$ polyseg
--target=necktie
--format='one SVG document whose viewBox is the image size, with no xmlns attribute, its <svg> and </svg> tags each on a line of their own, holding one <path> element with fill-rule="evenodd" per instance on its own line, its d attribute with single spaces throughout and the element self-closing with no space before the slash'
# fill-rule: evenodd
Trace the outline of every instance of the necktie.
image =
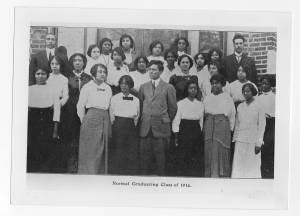
<svg viewBox="0 0 300 216">
<path fill-rule="evenodd" d="M 51 50 L 49 53 L 49 59 L 50 61 L 53 56 Z"/>
<path fill-rule="evenodd" d="M 155 91 L 155 81 L 152 81 L 152 85 L 153 95 Z"/>
</svg>

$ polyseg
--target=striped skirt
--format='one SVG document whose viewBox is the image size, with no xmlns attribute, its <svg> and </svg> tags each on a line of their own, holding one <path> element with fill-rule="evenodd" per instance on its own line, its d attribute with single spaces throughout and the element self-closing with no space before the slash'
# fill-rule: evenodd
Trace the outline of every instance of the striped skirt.
<svg viewBox="0 0 300 216">
<path fill-rule="evenodd" d="M 89 108 L 84 118 L 80 129 L 79 148 L 78 171 L 79 174 L 102 174 L 107 173 L 107 154 L 108 140 L 110 133 L 111 128 L 109 114 L 107 110 L 105 110 L 94 108 Z"/>
</svg>

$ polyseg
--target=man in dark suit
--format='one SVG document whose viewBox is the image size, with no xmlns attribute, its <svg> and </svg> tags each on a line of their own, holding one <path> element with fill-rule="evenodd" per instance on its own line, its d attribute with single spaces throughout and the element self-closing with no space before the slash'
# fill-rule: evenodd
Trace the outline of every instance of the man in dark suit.
<svg viewBox="0 0 300 216">
<path fill-rule="evenodd" d="M 165 175 L 166 155 L 168 149 L 171 132 L 171 123 L 175 116 L 177 111 L 176 92 L 173 86 L 163 81 L 160 76 L 164 69 L 162 61 L 153 61 L 149 62 L 149 73 L 151 80 L 140 87 L 139 95 L 141 102 L 141 109 L 142 111 L 140 125 L 140 135 L 141 139 L 140 146 L 140 160 L 141 172 L 145 175 L 150 174 Z"/>
<path fill-rule="evenodd" d="M 52 34 L 48 34 L 47 33 L 45 42 L 46 44 L 46 49 L 41 51 L 34 55 L 32 57 L 30 61 L 29 68 L 29 85 L 33 85 L 35 83 L 35 79 L 34 75 L 35 71 L 39 68 L 43 68 L 48 70 L 49 72 L 50 70 L 49 59 L 53 57 L 55 54 L 56 40 L 56 36 Z"/>
<path fill-rule="evenodd" d="M 243 67 L 247 67 L 249 70 L 248 79 L 252 82 L 256 84 L 257 84 L 257 73 L 255 64 L 254 59 L 250 57 L 245 53 L 244 52 L 244 48 L 245 38 L 240 34 L 235 34 L 234 38 L 233 36 L 234 53 L 224 58 L 222 64 L 222 68 L 221 72 L 227 80 L 227 81 L 232 82 L 236 80 L 237 78 L 237 71 L 240 65 L 243 65 Z"/>
</svg>

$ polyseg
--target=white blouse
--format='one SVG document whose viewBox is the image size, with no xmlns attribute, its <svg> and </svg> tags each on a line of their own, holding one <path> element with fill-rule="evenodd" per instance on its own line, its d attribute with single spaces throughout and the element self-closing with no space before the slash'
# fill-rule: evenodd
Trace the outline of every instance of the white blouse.
<svg viewBox="0 0 300 216">
<path fill-rule="evenodd" d="M 176 71 L 179 70 L 175 67 L 171 72 L 167 66 L 166 67 L 165 65 L 164 70 L 161 75 L 160 78 L 166 82 L 169 83 L 170 77 L 175 74 L 176 74 Z"/>
<path fill-rule="evenodd" d="M 203 98 L 210 94 L 211 93 L 211 89 L 210 80 L 211 76 L 208 70 L 208 68 L 206 64 L 201 70 L 197 72 L 197 69 L 195 73 L 197 75 L 198 79 L 198 81 L 199 87 L 202 93 L 203 97 Z"/>
<path fill-rule="evenodd" d="M 148 56 L 147 58 L 149 62 L 153 60 L 157 60 L 162 62 L 164 66 L 164 68 L 167 64 L 167 62 L 165 61 L 163 56 L 156 56 L 150 55 L 152 56 Z"/>
<path fill-rule="evenodd" d="M 126 57 L 124 61 L 127 65 L 131 64 L 133 60 L 132 55 L 133 49 L 129 49 L 131 50 L 128 52 L 124 52 L 125 56 Z"/>
<path fill-rule="evenodd" d="M 266 117 L 275 117 L 275 94 L 271 91 L 267 92 L 263 92 L 260 96 L 257 97 L 258 102 L 260 103 L 263 108 L 265 112 Z"/>
<path fill-rule="evenodd" d="M 107 55 L 101 54 L 100 53 L 99 59 L 99 63 L 100 63 L 106 66 L 107 68 L 111 65 L 113 65 L 113 60 L 111 58 L 111 53 Z"/>
<path fill-rule="evenodd" d="M 140 104 L 139 99 L 131 94 L 130 94 L 126 97 L 132 98 L 132 100 L 128 100 L 124 99 L 125 95 L 121 92 L 113 96 L 111 100 L 110 109 L 110 114 L 112 124 L 113 122 L 114 121 L 116 116 L 135 119 L 134 120 L 136 126 L 137 124 L 140 113 Z"/>
<path fill-rule="evenodd" d="M 61 74 L 57 74 L 51 73 L 47 81 L 47 83 L 52 89 L 55 94 L 60 98 L 60 102 L 61 106 L 64 106 L 68 100 L 69 99 L 69 95 L 68 80 L 65 76 Z"/>
<path fill-rule="evenodd" d="M 106 110 L 108 110 L 110 103 L 110 102 L 112 95 L 112 91 L 110 87 L 110 86 L 105 83 L 103 83 L 99 85 L 96 84 L 94 80 L 92 80 L 86 84 L 82 87 L 77 105 L 77 113 L 81 121 L 82 121 L 85 114 L 85 109 L 92 108 L 96 108 Z"/>
<path fill-rule="evenodd" d="M 234 104 L 232 99 L 228 93 L 226 92 L 224 92 L 218 95 L 210 94 L 204 99 L 204 106 L 205 114 L 210 114 L 214 115 L 219 114 L 223 114 L 229 118 L 230 126 L 230 127 L 233 132 L 235 121 L 235 116 L 236 112 Z"/>
<path fill-rule="evenodd" d="M 232 82 L 229 85 L 229 92 L 231 96 L 232 97 L 234 102 L 245 101 L 245 99 L 242 92 L 242 88 L 244 84 L 249 83 L 253 84 L 257 91 L 257 88 L 255 84 L 248 80 L 247 82 L 243 83 L 242 83 L 238 80 L 236 80 Z"/>
<path fill-rule="evenodd" d="M 140 71 L 131 71 L 133 72 L 129 72 L 129 74 L 132 78 L 134 82 L 134 89 L 138 91 L 139 91 L 140 86 L 145 83 L 149 81 L 150 81 L 150 77 L 149 72 L 143 73 L 138 72 Z"/>
<path fill-rule="evenodd" d="M 104 64 L 100 61 L 101 59 L 99 55 L 99 58 L 95 60 L 95 59 L 92 58 L 87 56 L 87 63 L 85 68 L 84 71 L 91 76 L 91 68 L 96 64 L 100 64 L 98 63 Z"/>
<path fill-rule="evenodd" d="M 177 103 L 178 108 L 177 111 L 176 115 L 172 123 L 172 129 L 174 133 L 179 132 L 179 128 L 181 120 L 181 119 L 194 120 L 199 120 L 199 124 L 202 130 L 203 126 L 204 106 L 204 104 L 196 99 L 195 99 L 192 101 L 187 98 L 185 98 Z"/>
<path fill-rule="evenodd" d="M 60 120 L 60 109 L 61 105 L 60 104 L 59 97 L 55 93 L 51 87 L 47 84 L 43 85 L 35 85 L 29 86 L 29 94 L 28 107 L 35 108 L 46 108 L 53 107 L 53 121 L 59 122 Z"/>
<path fill-rule="evenodd" d="M 110 65 L 108 68 L 107 82 L 109 85 L 118 86 L 119 84 L 119 79 L 124 75 L 129 75 L 129 71 L 128 66 L 124 64 L 119 69 L 119 71 L 114 65 Z"/>
<path fill-rule="evenodd" d="M 233 139 L 233 141 L 237 141 L 247 143 L 254 143 L 258 146 L 262 146 L 266 122 L 265 113 L 262 106 L 261 105 L 255 98 L 254 101 L 249 104 L 245 102 L 242 103 L 238 105 L 237 111 L 236 124 Z"/>
</svg>

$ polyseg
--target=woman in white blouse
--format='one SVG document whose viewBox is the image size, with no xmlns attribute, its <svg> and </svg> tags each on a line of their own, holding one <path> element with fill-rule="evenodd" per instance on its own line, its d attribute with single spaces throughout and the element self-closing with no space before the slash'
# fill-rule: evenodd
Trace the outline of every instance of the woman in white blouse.
<svg viewBox="0 0 300 216">
<path fill-rule="evenodd" d="M 225 80 L 223 76 L 219 74 L 215 74 L 210 78 L 212 94 L 209 94 L 204 100 L 205 113 L 204 128 L 205 152 L 205 177 L 230 177 L 231 171 L 230 160 L 231 156 L 230 152 L 231 142 L 231 132 L 234 128 L 235 118 L 235 113 L 236 113 L 233 101 L 229 94 L 222 91 L 225 84 Z"/>
<path fill-rule="evenodd" d="M 94 44 L 92 45 L 90 45 L 87 51 L 87 63 L 85 68 L 85 72 L 90 75 L 91 75 L 90 71 L 92 67 L 96 64 L 97 64 L 101 63 L 100 52 L 100 47 L 99 49 L 98 45 Z"/>
<path fill-rule="evenodd" d="M 163 56 L 162 56 L 164 51 L 164 47 L 162 42 L 156 40 L 151 43 L 149 47 L 149 52 L 150 50 L 151 55 L 147 57 L 147 58 L 149 62 L 153 60 L 158 60 L 162 62 L 163 62 L 164 65 L 166 65 L 166 61 L 165 61 Z"/>
<path fill-rule="evenodd" d="M 197 81 L 190 81 L 186 84 L 185 91 L 185 98 L 178 102 L 178 109 L 175 117 L 172 124 L 172 129 L 174 133 L 175 139 L 176 153 L 177 151 L 176 160 L 176 169 L 175 173 L 180 176 L 203 176 L 204 161 L 203 148 L 202 134 L 204 111 L 204 104 L 196 98 L 200 90 Z"/>
<path fill-rule="evenodd" d="M 134 82 L 134 86 L 132 90 L 133 90 L 135 94 L 138 94 L 139 90 L 141 85 L 151 80 L 148 72 L 147 73 L 147 69 L 149 62 L 146 56 L 140 56 L 136 58 L 134 62 L 134 66 L 136 69 L 136 70 L 129 73 L 129 74 L 132 78 Z"/>
<path fill-rule="evenodd" d="M 111 100 L 110 110 L 110 114 L 112 125 L 112 145 L 109 152 L 110 164 L 111 168 L 109 169 L 109 173 L 114 174 L 120 174 L 133 175 L 137 174 L 138 168 L 138 135 L 137 126 L 138 120 L 140 113 L 140 104 L 139 99 L 130 93 L 131 87 L 132 89 L 134 85 L 134 81 L 129 75 L 125 75 L 120 78 L 119 83 L 120 88 L 121 92 L 113 96 Z"/>
<path fill-rule="evenodd" d="M 60 119 L 60 104 L 59 97 L 54 93 L 52 88 L 46 83 L 49 73 L 46 69 L 39 68 L 35 73 L 35 80 L 36 84 L 29 86 L 28 115 L 28 131 L 27 154 L 27 172 L 53 172 L 53 158 L 56 151 L 55 146 L 55 141 L 58 137 L 58 126 Z"/>
<path fill-rule="evenodd" d="M 261 178 L 261 173 L 260 169 L 261 163 L 261 155 L 259 154 L 263 143 L 264 134 L 266 122 L 265 115 L 265 111 L 261 105 L 255 98 L 257 91 L 253 84 L 249 83 L 243 85 L 242 90 L 243 94 L 245 98 L 245 102 L 240 104 L 237 109 L 237 115 L 235 129 L 233 139 L 235 143 L 232 171 L 232 178 Z"/>
<path fill-rule="evenodd" d="M 105 83 L 107 75 L 107 68 L 101 64 L 97 64 L 92 67 L 91 72 L 94 79 L 85 85 L 81 90 L 77 107 L 77 113 L 82 123 L 80 129 L 79 150 L 78 173 L 81 174 L 92 174 L 107 173 L 107 151 L 108 139 L 110 135 L 110 120 L 108 111 L 112 94 L 111 87 Z"/>
<path fill-rule="evenodd" d="M 111 86 L 113 94 L 114 95 L 120 92 L 119 85 L 118 83 L 121 76 L 130 74 L 129 73 L 128 65 L 124 64 L 124 59 L 125 61 L 126 57 L 121 47 L 117 47 L 113 49 L 111 59 L 114 62 L 108 68 L 108 70 L 107 83 Z"/>
</svg>

